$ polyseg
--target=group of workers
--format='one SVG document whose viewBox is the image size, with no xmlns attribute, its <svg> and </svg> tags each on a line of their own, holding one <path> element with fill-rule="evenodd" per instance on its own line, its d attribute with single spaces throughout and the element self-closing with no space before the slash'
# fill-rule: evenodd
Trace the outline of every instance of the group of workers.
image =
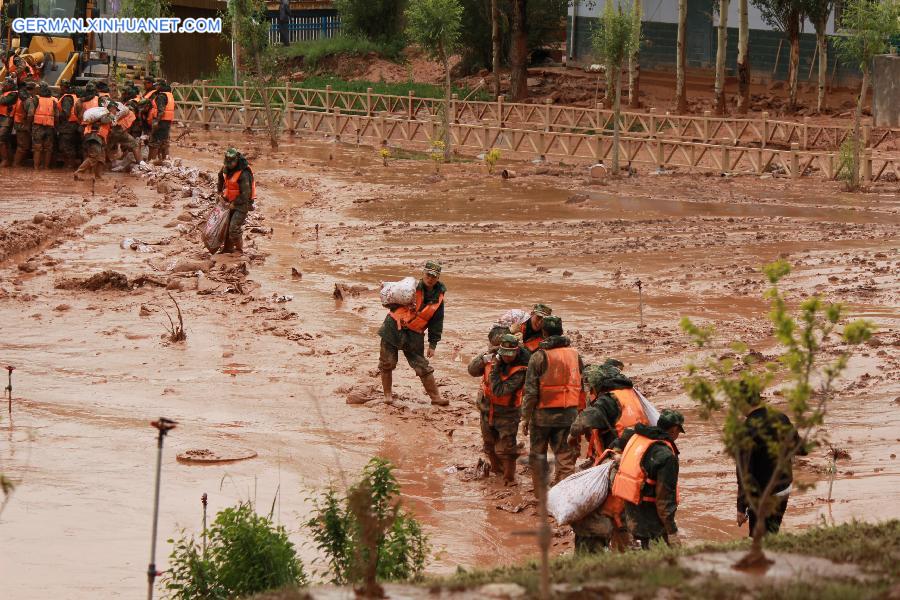
<svg viewBox="0 0 900 600">
<path fill-rule="evenodd" d="M 488 335 L 488 350 L 475 356 L 467 366 L 470 376 L 481 378 L 477 398 L 483 447 L 491 472 L 501 476 L 507 485 L 516 485 L 519 427 L 529 439 L 528 461 L 535 493 L 561 481 L 577 471 L 610 461 L 611 489 L 603 505 L 574 524 L 576 552 L 597 552 L 606 549 L 625 550 L 636 540 L 645 549 L 655 542 L 679 545 L 675 516 L 678 507 L 679 452 L 676 442 L 684 430 L 684 416 L 678 411 L 664 408 L 651 426 L 646 400 L 623 372 L 624 364 L 611 358 L 601 364 L 587 365 L 564 333 L 562 320 L 547 304 L 535 303 L 526 321 L 509 326 L 494 325 Z M 379 367 L 386 402 L 392 401 L 392 374 L 401 350 L 435 405 L 449 404 L 439 393 L 428 358 L 433 357 L 443 329 L 445 285 L 440 281 L 441 264 L 428 260 L 411 306 L 391 306 L 379 333 L 381 340 Z M 766 511 L 765 531 L 778 532 L 792 486 L 791 466 L 781 464 L 771 455 L 770 444 L 775 439 L 794 445 L 803 453 L 797 433 L 787 416 L 763 402 L 759 394 L 750 394 L 750 411 L 745 425 L 750 437 L 744 456 L 735 457 L 738 467 L 737 525 L 749 519 L 752 536 L 760 494 L 774 476 L 773 509 Z M 548 449 L 553 451 L 555 465 L 552 480 L 549 476 Z M 584 447 L 587 461 L 577 464 Z"/>
<path fill-rule="evenodd" d="M 143 90 L 132 84 L 125 86 L 116 102 L 105 82 L 91 82 L 82 87 L 73 88 L 68 81 L 60 81 L 58 97 L 45 82 L 6 77 L 0 90 L 0 166 L 24 167 L 30 153 L 34 169 L 48 169 L 54 167 L 59 157 L 66 168 L 76 168 L 74 179 L 100 178 L 106 164 L 121 151 L 123 160 L 121 170 L 128 170 L 133 163 L 141 161 L 141 140 L 147 140 L 149 161 L 168 157 L 170 129 L 175 117 L 175 100 L 166 80 L 148 78 L 143 81 Z M 98 118 L 88 111 L 95 108 L 105 109 Z"/>
</svg>

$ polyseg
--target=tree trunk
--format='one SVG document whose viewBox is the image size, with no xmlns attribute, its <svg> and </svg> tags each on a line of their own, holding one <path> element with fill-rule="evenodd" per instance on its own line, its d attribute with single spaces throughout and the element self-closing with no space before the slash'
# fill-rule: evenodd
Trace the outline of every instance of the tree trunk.
<svg viewBox="0 0 900 600">
<path fill-rule="evenodd" d="M 449 58 L 443 50 L 440 51 L 442 64 L 444 68 L 445 82 L 445 103 L 442 120 L 444 149 L 444 161 L 448 163 L 451 159 L 450 113 L 451 107 L 451 84 Z"/>
<path fill-rule="evenodd" d="M 727 29 L 729 0 L 719 0 L 718 13 L 719 11 L 719 20 L 717 36 L 717 47 L 714 100 L 715 104 L 715 113 L 718 115 L 725 115 L 725 67 L 727 48 Z"/>
<path fill-rule="evenodd" d="M 739 0 L 739 11 L 740 15 L 738 49 L 738 72 L 739 92 L 737 110 L 739 114 L 746 114 L 749 108 L 750 94 L 749 44 L 748 0 Z"/>
<path fill-rule="evenodd" d="M 510 96 L 513 101 L 520 101 L 528 94 L 527 81 L 527 67 L 528 57 L 526 12 L 527 0 L 512 0 L 513 14 L 511 29 L 511 35 L 510 62 L 511 66 L 510 87 Z"/>
<path fill-rule="evenodd" d="M 862 150 L 861 129 L 861 117 L 869 80 L 869 69 L 864 67 L 862 84 L 854 117 L 854 136 L 853 163 L 850 167 L 850 180 L 849 185 L 850 191 L 855 191 L 859 188 L 860 180 L 860 158 Z"/>
<path fill-rule="evenodd" d="M 796 10 L 792 10 L 788 19 L 788 32 L 790 43 L 789 86 L 789 106 L 790 110 L 795 110 L 797 106 L 797 102 L 799 71 L 800 45 L 800 13 Z"/>
<path fill-rule="evenodd" d="M 677 113 L 685 113 L 687 109 L 686 89 L 685 80 L 686 46 L 685 35 L 686 31 L 687 9 L 687 0 L 678 0 L 679 17 L 677 35 L 677 49 L 676 66 L 677 70 L 676 83 L 676 105 L 675 109 Z"/>
<path fill-rule="evenodd" d="M 615 90 L 614 95 L 614 107 L 613 141 L 614 143 L 612 155 L 612 170 L 614 175 L 618 175 L 619 171 L 620 118 L 621 98 L 621 65 L 609 65 L 616 70 L 612 76 Z"/>
<path fill-rule="evenodd" d="M 629 59 L 628 65 L 629 69 L 629 77 L 628 81 L 629 89 L 629 106 L 633 108 L 639 108 L 641 104 L 639 94 L 640 61 L 639 63 L 640 47 L 638 43 Z M 633 19 L 635 31 L 639 34 L 642 22 L 642 4 L 640 0 L 636 0 L 633 5 Z"/>
<path fill-rule="evenodd" d="M 492 51 L 492 70 L 494 82 L 494 96 L 500 96 L 500 66 L 501 44 L 499 25 L 500 15 L 498 4 L 499 0 L 491 0 L 491 19 Z"/>
<path fill-rule="evenodd" d="M 278 150 L 278 126 L 274 119 L 273 111 L 265 85 L 265 81 L 263 77 L 263 72 L 261 58 L 257 51 L 254 56 L 257 73 L 256 75 L 257 87 L 262 97 L 266 120 L 266 125 L 269 135 L 270 147 L 274 150 Z"/>
<path fill-rule="evenodd" d="M 827 49 L 827 40 L 824 27 L 822 27 L 820 34 L 817 30 L 817 39 L 819 63 L 818 67 L 818 84 L 817 107 L 817 112 L 821 113 L 825 107 L 825 100 L 827 73 L 828 66 Z"/>
</svg>

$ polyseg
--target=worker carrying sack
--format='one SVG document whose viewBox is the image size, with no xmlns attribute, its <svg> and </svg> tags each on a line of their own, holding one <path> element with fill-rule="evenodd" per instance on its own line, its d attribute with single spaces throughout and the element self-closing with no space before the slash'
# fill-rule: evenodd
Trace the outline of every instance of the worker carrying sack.
<svg viewBox="0 0 900 600">
<path fill-rule="evenodd" d="M 514 326 L 523 324 L 530 318 L 530 314 L 524 310 L 518 309 L 510 309 L 503 314 L 498 321 L 498 325 L 510 328 Z"/>
<path fill-rule="evenodd" d="M 92 123 L 98 121 L 104 117 L 109 115 L 109 111 L 104 107 L 94 107 L 88 109 L 84 111 L 82 119 L 84 123 Z"/>
<path fill-rule="evenodd" d="M 547 501 L 548 512 L 561 525 L 570 524 L 580 520 L 600 507 L 607 498 L 610 488 L 610 472 L 614 462 L 610 460 L 599 465 L 574 474 L 563 480 L 549 490 Z"/>
<path fill-rule="evenodd" d="M 214 207 L 207 220 L 202 232 L 202 239 L 204 244 L 210 253 L 214 253 L 224 244 L 228 226 L 230 214 L 230 210 L 228 206 L 220 202 Z"/>
<path fill-rule="evenodd" d="M 660 415 L 659 411 L 649 401 L 640 391 L 635 388 L 633 389 L 637 394 L 646 417 L 650 426 L 656 426 Z"/>
<path fill-rule="evenodd" d="M 380 293 L 382 306 L 408 306 L 414 303 L 417 284 L 416 278 L 411 277 L 407 277 L 398 282 L 383 282 Z"/>
</svg>

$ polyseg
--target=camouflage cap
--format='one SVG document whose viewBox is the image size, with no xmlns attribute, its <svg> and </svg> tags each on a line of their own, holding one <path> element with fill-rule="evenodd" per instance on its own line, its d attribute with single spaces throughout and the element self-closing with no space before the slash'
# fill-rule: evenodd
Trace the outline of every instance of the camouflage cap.
<svg viewBox="0 0 900 600">
<path fill-rule="evenodd" d="M 494 347 L 500 346 L 501 339 L 511 332 L 508 327 L 500 325 L 496 325 L 491 328 L 488 336 L 488 340 L 490 345 Z"/>
<path fill-rule="evenodd" d="M 497 353 L 501 356 L 514 356 L 518 353 L 519 345 L 518 338 L 511 334 L 504 334 L 500 341 L 500 347 Z"/>
<path fill-rule="evenodd" d="M 69 80 L 65 79 L 63 79 L 59 81 L 58 86 L 62 89 L 69 89 L 70 85 L 70 84 Z"/>
<path fill-rule="evenodd" d="M 542 303 L 538 303 L 533 305 L 532 314 L 535 315 L 546 318 L 552 315 L 552 309 L 548 306 Z"/>
<path fill-rule="evenodd" d="M 585 368 L 582 375 L 584 382 L 588 384 L 589 389 L 597 391 L 607 389 L 609 387 L 608 383 L 621 375 L 619 369 L 614 366 L 605 363 L 601 365 L 590 365 Z"/>
<path fill-rule="evenodd" d="M 547 335 L 563 335 L 563 330 L 562 321 L 560 317 L 556 316 L 548 316 L 543 318 L 542 331 Z"/>
<path fill-rule="evenodd" d="M 227 149 L 224 156 L 226 161 L 238 159 L 240 156 L 240 152 L 232 147 Z"/>
<path fill-rule="evenodd" d="M 621 371 L 624 367 L 624 363 L 617 359 L 611 358 L 607 358 L 603 364 L 604 366 L 608 365 L 613 367 Z"/>
<path fill-rule="evenodd" d="M 91 93 L 96 92 L 96 87 L 95 83 L 91 82 L 89 82 L 85 87 L 86 92 L 87 92 Z"/>
<path fill-rule="evenodd" d="M 45 82 L 41 81 L 39 85 L 38 92 L 41 96 L 46 97 L 51 95 L 51 91 L 49 85 Z"/>
<path fill-rule="evenodd" d="M 29 90 L 35 90 L 37 86 L 35 82 L 33 81 L 29 81 L 25 84 L 25 88 Z"/>
<path fill-rule="evenodd" d="M 429 260 L 424 265 L 424 272 L 429 275 L 435 276 L 436 277 L 440 276 L 442 268 L 441 264 L 437 261 Z"/>
<path fill-rule="evenodd" d="M 684 416 L 678 411 L 670 409 L 665 409 L 661 411 L 657 424 L 657 428 L 664 430 L 667 430 L 677 426 L 682 433 L 686 432 L 683 427 L 684 421 Z"/>
</svg>

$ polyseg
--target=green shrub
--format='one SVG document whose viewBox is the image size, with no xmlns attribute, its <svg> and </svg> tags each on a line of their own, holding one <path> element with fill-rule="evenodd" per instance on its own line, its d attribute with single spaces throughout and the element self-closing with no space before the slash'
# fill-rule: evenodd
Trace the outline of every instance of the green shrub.
<svg viewBox="0 0 900 600">
<path fill-rule="evenodd" d="M 427 538 L 418 522 L 400 507 L 398 484 L 389 461 L 374 457 L 364 470 L 360 481 L 341 498 L 333 488 L 315 500 L 314 516 L 306 524 L 312 533 L 315 544 L 327 560 L 327 573 L 334 584 L 359 583 L 373 575 L 379 581 L 401 581 L 419 578 L 423 572 L 429 549 Z"/>
<path fill-rule="evenodd" d="M 233 598 L 288 586 L 307 585 L 306 575 L 283 526 L 276 526 L 267 518 L 257 514 L 250 503 L 242 503 L 218 513 L 208 533 L 208 546 L 205 553 L 193 537 L 184 536 L 178 540 L 168 540 L 174 545 L 170 558 L 170 568 L 163 581 L 169 598 L 184 600 L 199 598 L 213 600 Z"/>
<path fill-rule="evenodd" d="M 334 4 L 341 17 L 343 30 L 351 34 L 361 36 L 373 41 L 383 41 L 403 39 L 403 12 L 406 5 L 406 0 L 335 0 Z"/>
<path fill-rule="evenodd" d="M 402 48 L 397 49 L 393 45 L 376 43 L 360 36 L 350 35 L 340 35 L 330 38 L 298 42 L 286 47 L 281 47 L 276 49 L 277 56 L 281 58 L 302 58 L 305 67 L 314 69 L 326 58 L 333 56 L 362 56 L 370 53 L 374 53 L 396 59 Z"/>
</svg>

